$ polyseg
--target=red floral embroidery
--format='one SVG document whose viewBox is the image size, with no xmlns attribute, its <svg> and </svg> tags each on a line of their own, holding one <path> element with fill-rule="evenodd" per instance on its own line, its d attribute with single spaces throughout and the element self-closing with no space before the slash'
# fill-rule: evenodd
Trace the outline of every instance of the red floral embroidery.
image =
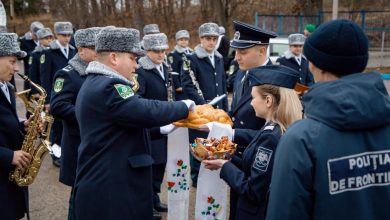
<svg viewBox="0 0 390 220">
<path fill-rule="evenodd" d="M 182 160 L 178 160 L 177 163 L 178 166 L 180 166 L 184 163 L 183 162 Z"/>
<path fill-rule="evenodd" d="M 169 187 L 173 187 L 175 184 L 175 182 L 168 182 L 168 185 Z"/>
<path fill-rule="evenodd" d="M 214 200 L 212 196 L 209 196 L 207 202 L 211 204 L 213 201 Z"/>
</svg>

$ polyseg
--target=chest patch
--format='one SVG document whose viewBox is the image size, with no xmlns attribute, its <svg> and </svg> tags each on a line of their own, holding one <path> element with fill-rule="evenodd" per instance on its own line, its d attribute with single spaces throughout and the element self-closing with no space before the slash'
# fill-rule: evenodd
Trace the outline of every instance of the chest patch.
<svg viewBox="0 0 390 220">
<path fill-rule="evenodd" d="M 188 60 L 186 61 L 184 61 L 183 64 L 183 69 L 184 71 L 188 71 L 189 69 L 190 61 Z"/>
<path fill-rule="evenodd" d="M 273 153 L 273 151 L 263 147 L 259 147 L 257 152 L 255 160 L 253 164 L 253 168 L 260 171 L 265 172 L 266 172 Z"/>
<path fill-rule="evenodd" d="M 168 59 L 169 63 L 172 64 L 174 62 L 173 57 L 174 56 L 169 56 Z"/>
<path fill-rule="evenodd" d="M 40 58 L 40 62 L 41 64 L 45 63 L 45 54 L 42 54 Z"/>
<path fill-rule="evenodd" d="M 341 193 L 348 191 L 355 191 L 374 186 L 383 186 L 390 185 L 390 149 L 385 151 L 381 151 L 367 152 L 359 154 L 356 154 L 339 158 L 329 159 L 327 163 L 329 183 L 329 192 L 331 195 Z"/>
<path fill-rule="evenodd" d="M 28 64 L 31 65 L 33 61 L 33 57 L 31 55 L 29 58 Z"/>
<path fill-rule="evenodd" d="M 134 95 L 134 93 L 130 86 L 121 84 L 115 84 L 114 86 L 119 95 L 124 99 L 126 99 Z"/>
<path fill-rule="evenodd" d="M 58 78 L 55 80 L 54 87 L 54 91 L 58 93 L 59 92 L 62 90 L 64 83 L 64 78 Z"/>
</svg>

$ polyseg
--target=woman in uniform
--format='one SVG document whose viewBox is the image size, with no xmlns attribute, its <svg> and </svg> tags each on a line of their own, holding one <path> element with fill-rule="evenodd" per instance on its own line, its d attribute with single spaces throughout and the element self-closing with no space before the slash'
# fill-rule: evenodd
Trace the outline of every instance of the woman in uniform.
<svg viewBox="0 0 390 220">
<path fill-rule="evenodd" d="M 264 219 L 267 201 L 267 193 L 269 188 L 272 172 L 273 162 L 275 150 L 281 136 L 290 125 L 295 121 L 300 119 L 302 115 L 302 107 L 298 97 L 293 89 L 299 77 L 299 73 L 292 69 L 282 66 L 262 66 L 251 70 L 249 74 L 252 86 L 252 100 L 251 104 L 256 112 L 256 116 L 266 120 L 265 125 L 258 131 L 239 129 L 234 129 L 234 142 L 247 147 L 244 152 L 242 159 L 234 156 L 231 161 L 219 159 L 215 160 L 204 160 L 205 167 L 212 170 L 221 168 L 220 177 L 239 195 L 236 207 L 229 207 L 235 210 L 235 216 L 230 216 L 230 219 Z"/>
</svg>

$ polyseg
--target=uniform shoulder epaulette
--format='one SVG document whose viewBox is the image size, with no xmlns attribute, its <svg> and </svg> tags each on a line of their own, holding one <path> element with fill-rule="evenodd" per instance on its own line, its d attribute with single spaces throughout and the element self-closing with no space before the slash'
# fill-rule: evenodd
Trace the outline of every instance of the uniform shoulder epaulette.
<svg viewBox="0 0 390 220">
<path fill-rule="evenodd" d="M 72 69 L 73 71 L 73 67 L 69 65 L 65 67 L 61 70 L 63 70 L 67 72 L 71 71 Z"/>
</svg>

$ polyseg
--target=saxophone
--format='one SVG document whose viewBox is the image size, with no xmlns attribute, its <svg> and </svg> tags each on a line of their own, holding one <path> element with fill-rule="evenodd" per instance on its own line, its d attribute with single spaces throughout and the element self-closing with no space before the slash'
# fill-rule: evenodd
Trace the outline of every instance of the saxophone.
<svg viewBox="0 0 390 220">
<path fill-rule="evenodd" d="M 27 186 L 33 183 L 38 173 L 44 158 L 48 152 L 51 152 L 51 148 L 49 139 L 50 135 L 51 126 L 53 122 L 53 117 L 50 115 L 48 113 L 44 106 L 46 95 L 47 95 L 44 89 L 40 86 L 31 81 L 27 76 L 18 73 L 21 77 L 35 88 L 39 92 L 40 96 L 36 101 L 34 98 L 28 98 L 28 91 L 23 91 L 17 94 L 23 101 L 28 112 L 32 113 L 27 132 L 24 138 L 21 150 L 22 150 L 28 153 L 32 156 L 32 160 L 30 164 L 27 168 L 23 169 L 17 168 L 10 172 L 9 177 L 10 181 L 14 182 L 19 186 Z M 46 128 L 41 132 L 39 127 L 41 123 L 46 123 Z"/>
</svg>

